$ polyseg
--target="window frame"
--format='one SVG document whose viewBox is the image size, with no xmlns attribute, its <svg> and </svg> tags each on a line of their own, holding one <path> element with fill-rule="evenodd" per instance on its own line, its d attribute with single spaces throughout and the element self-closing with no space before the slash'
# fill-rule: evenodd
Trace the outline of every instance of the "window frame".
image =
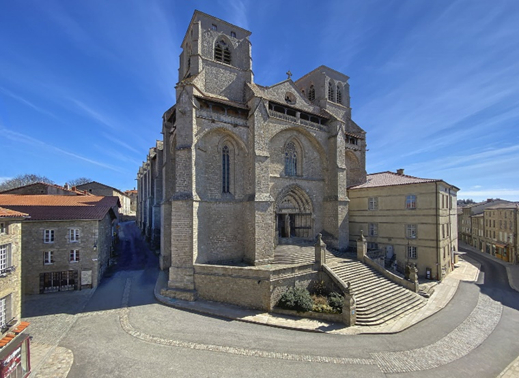
<svg viewBox="0 0 519 378">
<path fill-rule="evenodd" d="M 11 243 L 6 243 L 8 244 L 4 244 L 0 245 L 0 273 L 2 273 L 7 269 L 12 266 Z"/>
<path fill-rule="evenodd" d="M 418 258 L 417 253 L 417 247 L 415 246 L 408 245 L 407 248 L 407 257 L 410 259 L 416 260 Z"/>
<path fill-rule="evenodd" d="M 368 236 L 370 236 L 374 237 L 378 236 L 378 224 L 376 223 L 369 223 L 368 226 Z"/>
<path fill-rule="evenodd" d="M 54 251 L 44 251 L 43 254 L 43 265 L 52 265 L 55 263 L 54 258 Z"/>
<path fill-rule="evenodd" d="M 417 196 L 414 194 L 410 194 L 406 196 L 406 201 L 405 205 L 407 210 L 415 210 L 417 207 Z"/>
<path fill-rule="evenodd" d="M 1 222 L 0 223 L 0 235 L 4 235 L 8 234 L 8 222 L 3 221 Z"/>
<path fill-rule="evenodd" d="M 43 242 L 46 244 L 50 244 L 54 243 L 55 239 L 55 230 L 53 229 L 44 229 L 43 238 Z"/>
<path fill-rule="evenodd" d="M 80 232 L 79 228 L 70 228 L 69 231 L 69 242 L 72 243 L 76 243 L 80 242 Z"/>
<path fill-rule="evenodd" d="M 368 210 L 372 211 L 377 210 L 378 210 L 379 205 L 378 201 L 378 197 L 369 197 L 368 200 Z"/>
<path fill-rule="evenodd" d="M 78 249 L 72 249 L 74 250 L 70 250 L 69 257 L 69 263 L 79 263 L 80 259 L 80 250 Z"/>
<path fill-rule="evenodd" d="M 407 239 L 417 239 L 417 224 L 406 224 L 406 228 L 405 230 Z"/>
</svg>

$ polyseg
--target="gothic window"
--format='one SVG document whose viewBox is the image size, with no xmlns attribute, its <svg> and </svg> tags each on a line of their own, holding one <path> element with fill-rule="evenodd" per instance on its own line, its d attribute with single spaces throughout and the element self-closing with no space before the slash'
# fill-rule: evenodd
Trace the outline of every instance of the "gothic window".
<svg viewBox="0 0 519 378">
<path fill-rule="evenodd" d="M 224 40 L 220 40 L 215 44 L 214 57 L 215 60 L 218 61 L 228 64 L 231 64 L 231 54 L 229 48 L 227 44 Z"/>
<path fill-rule="evenodd" d="M 328 87 L 328 100 L 330 101 L 334 101 L 334 91 L 333 86 L 331 82 L 329 82 Z"/>
<path fill-rule="evenodd" d="M 308 99 L 311 101 L 315 100 L 315 89 L 313 85 L 311 85 L 309 90 L 308 93 Z"/>
<path fill-rule="evenodd" d="M 297 153 L 295 145 L 293 142 L 290 142 L 286 145 L 285 150 L 285 175 L 288 176 L 296 176 L 297 174 Z"/>
<path fill-rule="evenodd" d="M 339 85 L 337 85 L 337 103 L 342 104 L 342 91 Z"/>
<path fill-rule="evenodd" d="M 222 150 L 222 193 L 230 193 L 230 157 L 229 148 L 228 146 L 224 146 Z"/>
</svg>

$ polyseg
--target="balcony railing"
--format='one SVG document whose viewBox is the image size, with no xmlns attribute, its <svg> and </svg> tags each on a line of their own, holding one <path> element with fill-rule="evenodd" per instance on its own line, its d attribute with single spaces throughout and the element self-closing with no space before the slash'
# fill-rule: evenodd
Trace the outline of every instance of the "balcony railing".
<svg viewBox="0 0 519 378">
<path fill-rule="evenodd" d="M 307 127 L 318 130 L 323 131 L 327 131 L 327 129 L 321 124 L 296 117 L 270 109 L 268 111 L 270 117 L 272 117 L 280 119 L 297 124 L 300 124 Z"/>
</svg>

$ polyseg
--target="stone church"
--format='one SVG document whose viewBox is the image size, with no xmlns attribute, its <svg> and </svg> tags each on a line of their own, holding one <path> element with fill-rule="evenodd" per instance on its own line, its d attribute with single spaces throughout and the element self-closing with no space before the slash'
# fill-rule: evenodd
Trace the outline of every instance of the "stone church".
<svg viewBox="0 0 519 378">
<path fill-rule="evenodd" d="M 197 266 L 208 265 L 261 267 L 273 263 L 275 250 L 278 245 L 312 243 L 320 232 L 327 245 L 340 250 L 347 249 L 349 239 L 347 186 L 365 182 L 365 132 L 351 118 L 348 76 L 322 65 L 294 82 L 289 71 L 287 80 L 269 86 L 255 84 L 252 67 L 250 31 L 195 10 L 182 44 L 175 104 L 163 116 L 162 178 L 161 231 L 161 268 L 169 268 L 169 295 L 184 298 L 194 298 L 201 292 Z"/>
</svg>

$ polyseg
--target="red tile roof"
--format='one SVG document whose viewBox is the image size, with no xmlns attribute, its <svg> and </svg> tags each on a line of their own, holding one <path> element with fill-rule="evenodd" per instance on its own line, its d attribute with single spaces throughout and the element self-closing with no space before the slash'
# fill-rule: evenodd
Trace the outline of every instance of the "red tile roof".
<svg viewBox="0 0 519 378">
<path fill-rule="evenodd" d="M 15 217 L 17 218 L 20 217 L 26 218 L 30 216 L 29 215 L 25 213 L 20 212 L 11 210 L 9 209 L 0 207 L 0 218 Z"/>
<path fill-rule="evenodd" d="M 395 172 L 386 171 L 367 175 L 367 181 L 363 184 L 358 185 L 350 187 L 349 189 L 354 189 L 367 188 L 388 186 L 403 185 L 432 182 L 438 182 L 443 180 L 420 178 L 403 174 L 393 173 Z"/>
<path fill-rule="evenodd" d="M 112 207 L 120 207 L 119 197 L 109 196 L 105 197 L 99 196 L 78 196 L 56 195 L 26 195 L 0 194 L 0 206 L 11 210 L 29 214 L 31 220 L 73 220 L 77 219 L 86 220 L 99 220 L 103 218 Z"/>
<path fill-rule="evenodd" d="M 75 187 L 70 187 L 68 188 L 60 186 L 60 185 L 41 182 L 37 182 L 35 183 L 29 184 L 0 192 L 0 194 L 7 194 L 18 191 L 22 189 L 40 185 L 42 186 L 51 187 L 67 192 L 74 193 L 78 195 L 92 195 L 86 191 L 79 190 Z"/>
</svg>

